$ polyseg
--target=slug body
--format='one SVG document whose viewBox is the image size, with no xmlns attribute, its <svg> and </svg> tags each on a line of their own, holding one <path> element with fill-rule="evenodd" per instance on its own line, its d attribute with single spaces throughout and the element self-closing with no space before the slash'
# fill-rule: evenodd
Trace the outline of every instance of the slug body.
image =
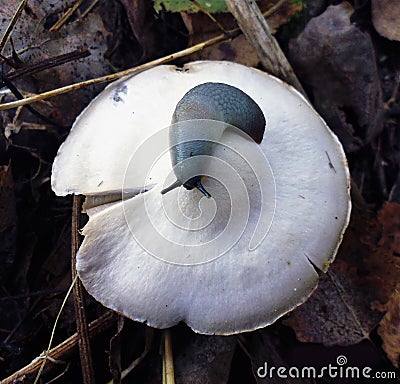
<svg viewBox="0 0 400 384">
<path fill-rule="evenodd" d="M 189 90 L 178 103 L 172 118 L 169 135 L 171 159 L 177 181 L 160 192 L 163 194 L 182 185 L 187 189 L 197 188 L 207 197 L 211 196 L 201 184 L 202 172 L 205 166 L 204 161 L 204 156 L 212 156 L 214 146 L 221 138 L 225 129 L 230 125 L 235 127 L 246 133 L 258 144 L 262 141 L 266 123 L 264 115 L 257 103 L 249 96 L 238 88 L 222 83 L 214 83 L 208 82 L 197 86 Z M 221 122 L 226 124 L 206 124 L 209 120 Z M 195 156 L 202 156 L 197 162 Z M 184 161 L 193 157 L 190 162 Z"/>
</svg>

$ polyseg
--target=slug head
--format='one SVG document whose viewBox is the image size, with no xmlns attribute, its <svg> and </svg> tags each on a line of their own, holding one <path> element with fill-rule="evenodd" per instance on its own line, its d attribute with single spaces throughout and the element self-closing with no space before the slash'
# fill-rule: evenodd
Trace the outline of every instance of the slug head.
<svg viewBox="0 0 400 384">
<path fill-rule="evenodd" d="M 262 111 L 256 102 L 249 96 L 238 88 L 222 83 L 213 83 L 209 82 L 197 86 L 189 90 L 178 103 L 173 114 L 170 130 L 170 154 L 177 181 L 170 186 L 162 190 L 162 195 L 182 185 L 189 190 L 196 188 L 207 197 L 211 196 L 205 189 L 201 183 L 201 178 L 205 169 L 204 156 L 202 160 L 200 155 L 213 156 L 214 144 L 219 142 L 225 129 L 229 125 L 236 127 L 248 135 L 258 144 L 262 141 L 265 128 L 265 118 Z M 185 162 L 190 158 L 196 162 Z"/>
<path fill-rule="evenodd" d="M 197 188 L 205 197 L 210 198 L 211 194 L 205 189 L 201 182 L 201 176 L 197 176 L 190 179 L 183 184 L 182 183 L 181 181 L 177 180 L 172 184 L 168 187 L 162 190 L 160 194 L 164 194 L 178 187 L 183 186 L 188 190 L 193 190 L 191 189 Z"/>
</svg>

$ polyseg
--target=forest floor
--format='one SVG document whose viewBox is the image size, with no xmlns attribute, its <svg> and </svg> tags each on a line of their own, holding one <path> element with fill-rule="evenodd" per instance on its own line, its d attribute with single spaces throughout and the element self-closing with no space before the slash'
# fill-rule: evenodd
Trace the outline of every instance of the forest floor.
<svg viewBox="0 0 400 384">
<path fill-rule="evenodd" d="M 259 5 L 264 12 L 278 3 L 279 7 L 266 20 L 292 65 L 312 104 L 340 139 L 347 155 L 352 181 L 352 218 L 336 259 L 327 274 L 321 274 L 319 288 L 307 302 L 269 327 L 237 336 L 198 336 L 183 324 L 173 327 L 172 334 L 176 383 L 271 383 L 292 382 L 290 378 L 266 378 L 256 372 L 261 367 L 326 367 L 330 365 L 350 367 L 371 367 L 371 375 L 381 375 L 389 384 L 397 381 L 389 375 L 396 372 L 399 381 L 400 344 L 400 47 L 400 5 L 396 2 L 373 0 L 336 1 L 332 0 L 276 1 L 262 0 Z M 56 197 L 50 187 L 51 166 L 60 145 L 65 139 L 76 117 L 105 84 L 98 84 L 32 104 L 33 111 L 25 107 L 1 111 L 0 158 L 0 378 L 4 383 L 21 382 L 62 383 L 82 382 L 73 299 L 73 295 L 66 301 L 58 321 L 51 347 L 56 349 L 37 376 L 44 358 L 28 365 L 47 349 L 55 320 L 71 283 L 71 231 L 72 197 Z M 217 23 L 192 2 L 192 11 L 169 12 L 167 8 L 172 1 L 157 1 L 157 11 L 151 1 L 137 0 L 108 1 L 28 0 L 7 40 L 4 35 L 21 1 L 0 0 L 0 44 L 3 86 L 0 92 L 1 104 L 15 100 L 19 90 L 25 97 L 130 68 L 173 53 L 221 34 L 221 25 L 226 31 L 238 26 L 228 12 L 214 13 Z M 106 309 L 85 293 L 86 307 L 91 328 L 92 357 L 96 383 L 119 382 L 121 371 L 146 351 L 138 366 L 124 379 L 125 383 L 162 383 L 161 331 L 150 332 L 147 326 L 122 317 Z M 262 69 L 259 58 L 242 34 L 174 61 L 177 66 L 195 60 L 230 60 Z M 296 383 L 348 383 L 349 378 L 324 375 L 318 378 L 296 378 Z M 76 3 L 77 8 L 68 19 L 58 23 L 65 11 Z M 88 220 L 82 214 L 81 225 Z"/>
</svg>

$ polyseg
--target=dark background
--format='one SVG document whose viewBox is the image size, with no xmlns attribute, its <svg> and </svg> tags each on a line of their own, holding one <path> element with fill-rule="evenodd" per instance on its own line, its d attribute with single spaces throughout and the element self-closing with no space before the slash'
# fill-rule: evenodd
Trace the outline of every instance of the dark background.
<svg viewBox="0 0 400 384">
<path fill-rule="evenodd" d="M 400 344 L 400 215 L 399 128 L 400 110 L 398 86 L 400 78 L 400 22 L 400 6 L 386 1 L 355 0 L 347 2 L 322 0 L 288 1 L 268 21 L 313 104 L 342 142 L 347 155 L 351 172 L 353 209 L 351 222 L 336 260 L 327 275 L 321 276 L 320 286 L 308 302 L 270 327 L 238 336 L 218 337 L 196 335 L 183 324 L 174 327 L 172 331 L 177 383 L 258 383 L 269 382 L 346 383 L 352 380 L 327 378 L 309 379 L 260 379 L 253 373 L 266 362 L 271 366 L 320 367 L 335 364 L 339 354 L 347 357 L 347 366 L 371 367 L 374 371 L 393 371 L 399 366 Z M 53 324 L 71 280 L 71 197 L 56 197 L 50 187 L 51 165 L 59 146 L 65 139 L 76 116 L 105 85 L 98 85 L 32 105 L 45 119 L 24 108 L 1 111 L 0 158 L 0 378 L 4 378 L 24 367 L 47 348 Z M 37 93 L 132 67 L 177 51 L 221 33 L 217 25 L 202 13 L 172 13 L 162 9 L 157 14 L 149 0 L 100 1 L 87 15 L 83 14 L 91 2 L 86 0 L 63 27 L 55 31 L 50 28 L 75 1 L 28 1 L 12 34 L 13 49 L 9 41 L 3 52 L 3 77 L 10 80 L 20 91 Z M 94 368 L 97 382 L 102 383 L 111 379 L 109 359 L 117 376 L 119 358 L 124 368 L 144 351 L 147 326 L 125 319 L 121 333 L 109 343 L 117 331 L 118 316 L 114 314 L 92 341 Z M 224 59 L 259 67 L 258 58 L 242 35 L 175 62 L 179 65 L 195 59 Z M 123 382 L 129 383 L 161 383 L 160 331 L 155 330 L 147 356 Z M 55 381 L 61 383 L 81 382 L 79 355 L 76 347 L 65 352 L 57 364 L 48 362 L 40 380 L 45 383 L 59 376 Z M 90 56 L 25 76 L 15 76 L 15 70 L 31 67 L 45 59 L 81 49 L 90 51 Z M 61 315 L 52 346 L 62 342 L 76 331 L 73 302 L 70 297 Z M 0 0 L 0 37 L 4 32 L 20 1 Z M 88 317 L 91 322 L 109 311 L 87 296 Z M 230 14 L 216 14 L 217 19 L 227 30 L 236 26 Z M 260 1 L 260 9 L 265 10 L 278 1 Z M 33 383 L 35 375 L 28 374 L 18 382 Z M 1 102 L 12 101 L 14 96 L 1 93 Z"/>
</svg>

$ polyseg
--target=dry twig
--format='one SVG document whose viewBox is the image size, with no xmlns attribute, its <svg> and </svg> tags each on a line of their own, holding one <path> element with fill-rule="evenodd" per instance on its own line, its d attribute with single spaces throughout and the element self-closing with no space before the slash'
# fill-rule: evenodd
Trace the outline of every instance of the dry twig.
<svg viewBox="0 0 400 384">
<path fill-rule="evenodd" d="M 75 279 L 71 284 L 63 301 L 60 309 L 56 317 L 51 333 L 50 339 L 48 345 L 48 347 L 42 356 L 42 361 L 35 379 L 34 384 L 36 384 L 39 380 L 42 372 L 43 372 L 46 362 L 48 359 L 48 352 L 51 348 L 53 340 L 55 335 L 55 331 L 60 317 L 69 296 L 75 283 Z"/>
<path fill-rule="evenodd" d="M 12 80 L 18 77 L 29 76 L 33 75 L 38 72 L 58 66 L 69 62 L 75 60 L 81 59 L 90 56 L 90 52 L 86 49 L 78 49 L 73 51 L 46 59 L 34 64 L 25 65 L 21 68 L 10 70 L 6 75 L 8 80 Z"/>
<path fill-rule="evenodd" d="M 58 31 L 70 18 L 73 14 L 79 7 L 83 2 L 83 0 L 78 0 L 72 7 L 68 9 L 60 19 L 50 28 L 50 32 L 54 31 Z"/>
<path fill-rule="evenodd" d="M 191 47 L 175 53 L 126 70 L 112 74 L 74 84 L 69 85 L 20 100 L 7 103 L 0 104 L 0 110 L 5 110 L 18 107 L 19 106 L 29 104 L 56 96 L 93 85 L 113 81 L 125 76 L 136 74 L 140 72 L 154 67 L 158 65 L 164 64 L 182 57 L 184 57 L 207 47 L 232 38 L 240 34 L 240 30 L 236 30 L 225 34 L 221 34 L 215 37 Z"/>
<path fill-rule="evenodd" d="M 74 305 L 76 318 L 77 330 L 79 341 L 79 350 L 83 381 L 84 384 L 93 384 L 95 383 L 93 366 L 92 361 L 90 345 L 88 324 L 86 314 L 86 309 L 83 286 L 77 274 L 76 265 L 76 255 L 80 245 L 79 236 L 79 217 L 81 209 L 81 196 L 74 196 L 73 201 L 72 217 L 71 236 L 71 261 L 72 279 L 75 280 L 74 291 Z"/>
<path fill-rule="evenodd" d="M 3 53 L 3 50 L 15 26 L 21 15 L 23 10 L 27 4 L 28 0 L 22 0 L 12 18 L 9 24 L 0 41 L 0 53 Z"/>
<path fill-rule="evenodd" d="M 215 23 L 221 32 L 225 33 L 225 29 L 224 28 L 212 14 L 196 0 L 189 0 L 198 8 L 208 17 Z"/>
<path fill-rule="evenodd" d="M 121 380 L 122 380 L 131 373 L 131 371 L 137 367 L 145 358 L 148 354 L 150 350 L 153 339 L 154 333 L 154 329 L 149 327 L 146 327 L 145 342 L 145 346 L 143 351 L 141 355 L 137 358 L 126 368 L 121 372 Z M 107 383 L 108 384 L 113 384 L 113 380 L 112 380 Z"/>
<path fill-rule="evenodd" d="M 263 66 L 268 71 L 292 85 L 305 95 L 304 91 L 292 68 L 276 40 L 273 36 L 263 15 L 254 1 L 246 0 L 241 1 L 231 0 L 226 0 L 228 8 L 235 18 L 246 37 L 253 46 L 257 53 Z"/>
<path fill-rule="evenodd" d="M 23 378 L 30 377 L 39 371 L 44 357 L 41 356 L 34 359 L 31 363 L 14 373 L 10 376 L 1 381 L 1 384 L 12 384 L 18 382 Z M 47 352 L 47 358 L 58 360 L 71 353 L 77 345 L 79 340 L 77 333 L 76 333 L 58 345 Z M 95 337 L 111 327 L 115 323 L 116 315 L 111 311 L 109 311 L 94 321 L 89 326 L 89 333 L 91 337 Z"/>
<path fill-rule="evenodd" d="M 18 107 L 23 105 L 30 104 L 35 102 L 53 97 L 76 90 L 78 90 L 89 86 L 113 81 L 125 76 L 136 74 L 140 72 L 154 67 L 158 65 L 165 64 L 171 61 L 187 56 L 223 41 L 231 39 L 241 34 L 241 30 L 239 28 L 217 36 L 188 48 L 175 53 L 149 62 L 136 67 L 132 68 L 112 74 L 69 85 L 20 100 L 7 103 L 0 104 L 0 111 Z M 264 13 L 262 17 L 268 17 L 277 12 L 277 11 L 283 4 L 285 2 L 281 0 L 273 7 Z"/>
<path fill-rule="evenodd" d="M 175 379 L 173 359 L 172 344 L 171 329 L 167 329 L 163 331 L 163 343 L 164 341 L 163 350 L 163 375 L 162 384 L 175 384 Z"/>
</svg>

